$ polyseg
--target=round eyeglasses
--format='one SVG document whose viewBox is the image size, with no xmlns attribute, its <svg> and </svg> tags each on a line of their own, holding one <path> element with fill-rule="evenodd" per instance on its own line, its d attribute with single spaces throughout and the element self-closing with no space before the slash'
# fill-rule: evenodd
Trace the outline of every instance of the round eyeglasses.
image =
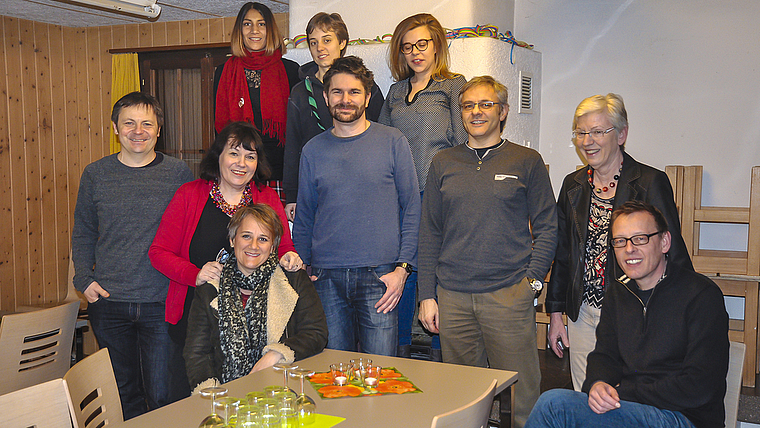
<svg viewBox="0 0 760 428">
<path fill-rule="evenodd" d="M 585 136 L 590 136 L 593 140 L 597 141 L 610 132 L 616 128 L 610 127 L 609 129 L 603 130 L 593 130 L 586 132 L 581 131 L 577 130 L 573 131 L 572 134 L 573 139 L 581 140 L 585 138 Z"/>
<path fill-rule="evenodd" d="M 634 246 L 640 246 L 645 245 L 649 243 L 650 238 L 660 233 L 661 232 L 654 232 L 650 234 L 643 234 L 635 235 L 629 238 L 617 237 L 619 238 L 612 238 L 610 241 L 612 248 L 623 248 L 627 245 L 627 241 L 631 241 Z"/>
<path fill-rule="evenodd" d="M 401 46 L 401 52 L 407 55 L 412 53 L 414 47 L 416 47 L 420 53 L 424 51 L 429 47 L 429 43 L 434 39 L 420 39 L 415 43 L 403 43 Z"/>
</svg>

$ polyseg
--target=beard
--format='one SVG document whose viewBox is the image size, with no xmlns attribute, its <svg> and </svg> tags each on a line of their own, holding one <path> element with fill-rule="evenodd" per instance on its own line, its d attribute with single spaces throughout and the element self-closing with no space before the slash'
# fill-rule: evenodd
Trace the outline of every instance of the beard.
<svg viewBox="0 0 760 428">
<path fill-rule="evenodd" d="M 343 123 L 350 123 L 355 121 L 363 116 L 365 112 L 365 105 L 358 105 L 341 103 L 333 106 L 329 106 L 329 110 L 332 117 L 336 120 Z M 346 109 L 349 108 L 353 108 L 353 112 L 344 112 L 338 110 L 340 109 Z"/>
</svg>

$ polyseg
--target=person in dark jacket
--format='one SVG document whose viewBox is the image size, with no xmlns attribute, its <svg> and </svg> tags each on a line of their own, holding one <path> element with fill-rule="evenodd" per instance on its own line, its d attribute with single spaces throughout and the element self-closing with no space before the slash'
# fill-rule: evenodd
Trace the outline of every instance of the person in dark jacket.
<svg viewBox="0 0 760 428">
<path fill-rule="evenodd" d="M 321 352 L 327 343 L 328 331 L 324 312 L 318 295 L 305 271 L 284 272 L 277 263 L 277 250 L 283 231 L 282 223 L 273 209 L 264 203 L 240 208 L 231 219 L 228 230 L 233 253 L 225 263 L 219 283 L 207 283 L 197 287 L 189 314 L 188 331 L 184 354 L 189 382 L 197 391 L 220 382 L 225 383 L 256 371 L 262 370 L 280 362 L 290 363 Z"/>
<path fill-rule="evenodd" d="M 613 278 L 614 259 L 607 236 L 610 216 L 613 210 L 629 200 L 645 201 L 655 206 L 663 213 L 672 236 L 670 260 L 686 269 L 694 270 L 680 231 L 680 223 L 671 185 L 665 173 L 635 160 L 625 151 L 628 129 L 627 113 L 622 99 L 619 95 L 611 93 L 604 96 L 597 95 L 584 99 L 576 109 L 572 125 L 574 145 L 589 165 L 565 177 L 557 203 L 558 229 L 558 244 L 547 292 L 545 306 L 551 318 L 548 337 L 552 349 L 559 357 L 563 357 L 563 347 L 570 347 L 570 363 L 574 388 L 579 391 L 585 378 L 587 354 L 595 347 L 595 333 L 606 290 Z M 564 311 L 568 316 L 568 329 L 566 333 L 561 316 Z"/>
<path fill-rule="evenodd" d="M 288 116 L 283 171 L 283 185 L 286 197 L 285 211 L 289 220 L 293 221 L 295 214 L 299 180 L 299 167 L 301 152 L 305 144 L 313 137 L 332 127 L 333 120 L 323 95 L 323 77 L 335 59 L 345 57 L 349 38 L 347 27 L 340 14 L 319 12 L 311 18 L 307 25 L 306 32 L 308 45 L 313 61 L 300 66 L 299 75 L 301 81 L 292 89 L 288 103 L 287 116 Z M 377 84 L 373 81 L 369 105 L 366 110 L 368 120 L 377 122 L 384 102 L 383 94 Z"/>
<path fill-rule="evenodd" d="M 587 376 L 581 392 L 557 389 L 543 393 L 531 414 L 525 428 L 544 427 L 600 427 L 623 426 L 718 428 L 724 426 L 724 399 L 729 356 L 728 319 L 721 290 L 710 279 L 672 262 L 668 251 L 672 249 L 672 237 L 664 216 L 653 205 L 638 201 L 629 201 L 613 212 L 611 220 L 611 245 L 614 249 L 618 265 L 624 273 L 609 285 L 597 330 L 596 348 L 588 356 Z"/>
</svg>

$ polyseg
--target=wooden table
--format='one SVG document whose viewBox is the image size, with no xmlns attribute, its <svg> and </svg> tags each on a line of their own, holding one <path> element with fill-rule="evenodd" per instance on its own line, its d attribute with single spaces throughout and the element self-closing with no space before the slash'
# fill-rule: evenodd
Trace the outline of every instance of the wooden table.
<svg viewBox="0 0 760 428">
<path fill-rule="evenodd" d="M 299 366 L 321 372 L 328 370 L 331 363 L 346 362 L 355 357 L 369 357 L 378 365 L 395 367 L 421 389 L 423 393 L 354 398 L 321 399 L 310 385 L 305 385 L 306 394 L 315 399 L 318 413 L 347 418 L 336 427 L 343 428 L 396 427 L 413 428 L 425 428 L 430 426 L 434 416 L 460 407 L 472 401 L 485 391 L 493 379 L 497 379 L 497 394 L 509 388 L 509 395 L 513 397 L 513 385 L 518 379 L 518 374 L 514 372 L 400 358 L 380 356 L 333 350 L 326 350 L 319 354 L 298 362 Z M 210 411 L 209 400 L 196 395 L 127 421 L 124 428 L 151 428 L 165 426 L 195 428 Z M 282 373 L 270 368 L 228 383 L 229 396 L 244 397 L 247 392 L 261 390 L 267 385 L 282 385 Z M 299 387 L 297 379 L 290 379 L 289 386 L 298 392 Z"/>
</svg>

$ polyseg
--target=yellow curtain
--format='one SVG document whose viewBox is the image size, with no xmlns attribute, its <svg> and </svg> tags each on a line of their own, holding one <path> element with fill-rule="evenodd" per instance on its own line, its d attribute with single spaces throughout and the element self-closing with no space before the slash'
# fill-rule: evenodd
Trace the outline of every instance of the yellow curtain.
<svg viewBox="0 0 760 428">
<path fill-rule="evenodd" d="M 129 93 L 140 90 L 138 55 L 135 53 L 127 53 L 123 54 L 112 54 L 112 74 L 111 97 L 111 106 L 113 106 L 120 98 Z M 110 153 L 113 154 L 120 151 L 120 144 L 117 136 L 112 131 L 110 134 Z"/>
</svg>

